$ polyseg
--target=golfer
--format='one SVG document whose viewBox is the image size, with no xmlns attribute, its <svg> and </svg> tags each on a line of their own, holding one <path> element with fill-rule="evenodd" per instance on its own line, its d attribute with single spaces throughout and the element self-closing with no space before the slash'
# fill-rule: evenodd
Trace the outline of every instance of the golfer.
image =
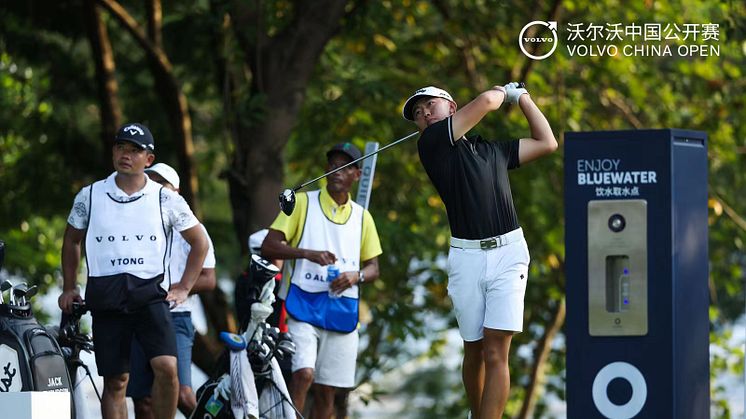
<svg viewBox="0 0 746 419">
<path fill-rule="evenodd" d="M 555 151 L 558 145 L 548 122 L 525 89 L 513 82 L 503 86 L 496 86 L 482 93 L 458 111 L 456 103 L 447 91 L 431 86 L 417 90 L 405 103 L 402 117 L 415 123 L 421 133 L 417 146 L 421 163 L 445 205 L 452 235 L 448 261 L 448 289 L 464 344 L 462 376 L 473 419 L 501 418 L 507 401 L 510 385 L 508 355 L 513 334 L 522 331 L 524 298 L 530 258 L 513 202 L 508 175 L 508 171 Z M 488 112 L 499 110 L 506 101 L 519 106 L 528 121 L 531 137 L 508 141 L 488 141 L 477 135 L 466 137 L 466 133 L 476 126 Z"/>
</svg>

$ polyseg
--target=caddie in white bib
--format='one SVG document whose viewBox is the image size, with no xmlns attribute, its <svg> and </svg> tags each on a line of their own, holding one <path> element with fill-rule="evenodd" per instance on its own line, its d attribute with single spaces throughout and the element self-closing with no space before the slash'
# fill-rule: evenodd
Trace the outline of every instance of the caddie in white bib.
<svg viewBox="0 0 746 419">
<path fill-rule="evenodd" d="M 89 219 L 85 242 L 86 258 L 88 269 L 88 281 L 85 294 L 88 307 L 95 311 L 112 311 L 129 312 L 151 303 L 163 300 L 168 292 L 161 286 L 166 268 L 168 243 L 171 238 L 164 226 L 161 213 L 161 186 L 153 182 L 147 183 L 143 194 L 133 200 L 119 201 L 105 191 L 105 179 L 91 185 Z M 144 218 L 143 214 L 153 214 Z"/>
<path fill-rule="evenodd" d="M 286 311 L 296 319 L 327 330 L 348 333 L 357 328 L 359 309 L 359 289 L 356 284 L 345 290 L 339 298 L 328 298 L 329 284 L 326 279 L 327 268 L 306 259 L 296 259 L 294 263 L 286 304 Z M 355 202 L 351 202 L 353 212 L 344 224 L 334 223 L 323 214 L 319 200 L 320 190 L 308 192 L 308 208 L 305 220 L 321 220 L 321 222 L 305 223 L 301 239 L 297 247 L 318 250 L 328 250 L 337 256 L 340 272 L 360 271 L 360 261 L 363 208 Z"/>
</svg>

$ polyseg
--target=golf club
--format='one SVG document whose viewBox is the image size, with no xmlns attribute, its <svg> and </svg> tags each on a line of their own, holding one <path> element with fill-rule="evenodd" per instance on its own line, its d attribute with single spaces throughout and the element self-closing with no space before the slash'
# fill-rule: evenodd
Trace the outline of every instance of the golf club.
<svg viewBox="0 0 746 419">
<path fill-rule="evenodd" d="M 20 305 L 25 305 L 29 303 L 30 303 L 31 299 L 38 291 L 38 286 L 34 285 L 25 290 L 25 291 L 22 296 L 22 304 Z"/>
<path fill-rule="evenodd" d="M 11 303 L 10 308 L 11 313 L 17 316 L 26 317 L 30 315 L 30 307 L 26 301 L 26 296 L 28 288 L 26 283 L 20 283 L 13 286 L 10 291 Z"/>
<path fill-rule="evenodd" d="M 349 166 L 383 151 L 419 134 L 418 130 L 385 146 L 375 151 L 360 157 L 346 164 L 328 172 L 318 177 L 301 184 L 292 189 L 285 189 L 279 196 L 280 209 L 287 215 L 291 215 L 294 209 L 296 201 L 295 192 L 302 188 Z M 525 88 L 525 82 L 518 82 L 518 88 Z"/>
<path fill-rule="evenodd" d="M 285 189 L 279 196 L 280 209 L 287 215 L 291 215 L 294 209 L 296 201 L 295 192 L 325 177 L 335 173 L 347 167 L 387 149 L 396 145 L 419 134 L 418 130 L 385 146 L 375 151 L 360 157 L 346 164 L 336 168 L 320 176 L 299 185 L 292 189 Z"/>
<path fill-rule="evenodd" d="M 15 296 L 16 294 L 16 288 L 22 284 L 15 284 L 10 288 L 9 295 L 9 301 L 11 305 L 15 306 L 17 305 Z"/>
<path fill-rule="evenodd" d="M 13 286 L 12 282 L 8 280 L 4 280 L 0 285 L 0 304 L 4 304 L 4 300 L 3 296 L 5 291 L 9 289 Z"/>
<path fill-rule="evenodd" d="M 25 296 L 27 300 L 29 300 L 38 293 L 38 286 L 34 285 L 30 287 L 29 287 L 27 291 Z"/>
<path fill-rule="evenodd" d="M 20 283 L 12 288 L 13 299 L 15 303 L 19 306 L 25 305 L 26 296 L 27 290 L 27 283 Z"/>
</svg>

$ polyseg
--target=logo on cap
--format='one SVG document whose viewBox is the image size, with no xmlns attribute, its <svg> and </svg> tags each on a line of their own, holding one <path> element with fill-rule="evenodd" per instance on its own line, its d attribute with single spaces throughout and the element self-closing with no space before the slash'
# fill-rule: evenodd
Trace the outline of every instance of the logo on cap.
<svg viewBox="0 0 746 419">
<path fill-rule="evenodd" d="M 123 130 L 128 132 L 131 135 L 135 135 L 136 133 L 140 135 L 144 135 L 144 131 L 139 127 L 135 125 L 131 125 L 124 127 Z"/>
</svg>

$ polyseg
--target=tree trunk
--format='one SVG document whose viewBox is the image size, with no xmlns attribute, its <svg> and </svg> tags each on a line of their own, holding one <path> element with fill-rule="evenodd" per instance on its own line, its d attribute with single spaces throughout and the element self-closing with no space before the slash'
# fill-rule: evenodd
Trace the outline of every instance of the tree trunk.
<svg viewBox="0 0 746 419">
<path fill-rule="evenodd" d="M 167 56 L 160 46 L 151 39 L 160 40 L 160 2 L 156 0 L 151 0 L 147 8 L 149 17 L 149 30 L 153 38 L 146 36 L 134 18 L 118 3 L 114 0 L 98 0 L 100 4 L 107 8 L 112 14 L 134 38 L 146 53 L 152 69 L 157 92 L 168 114 L 169 123 L 178 152 L 179 172 L 182 179 L 180 187 L 180 193 L 190 205 L 196 216 L 201 217 L 201 207 L 197 198 L 198 186 L 193 157 L 194 151 L 191 128 L 191 119 L 189 114 L 187 98 L 181 91 L 180 87 L 172 71 L 172 66 Z"/>
<path fill-rule="evenodd" d="M 101 120 L 102 166 L 101 173 L 102 177 L 109 173 L 111 165 L 111 145 L 117 129 L 121 123 L 122 113 L 118 98 L 118 85 L 115 75 L 115 61 L 106 26 L 102 19 L 96 0 L 86 0 L 84 5 L 88 38 L 90 44 L 95 65 L 95 73 Z"/>
<path fill-rule="evenodd" d="M 179 172 L 181 178 L 180 193 L 190 205 L 197 218 L 201 218 L 201 208 L 198 197 L 198 179 L 195 171 L 194 150 L 188 102 L 171 70 L 170 66 L 163 66 L 162 61 L 149 54 L 148 59 L 155 82 L 155 87 L 162 104 L 167 113 L 169 125 L 177 148 Z M 153 46 L 164 53 L 162 42 L 162 16 L 160 0 L 146 0 L 146 6 L 148 26 L 148 38 Z"/>
<path fill-rule="evenodd" d="M 265 97 L 264 108 L 267 116 L 258 123 L 245 122 L 238 114 L 229 116 L 231 134 L 235 147 L 228 178 L 235 230 L 244 254 L 247 249 L 246 239 L 252 231 L 268 226 L 279 211 L 277 197 L 283 188 L 283 150 L 296 123 L 310 77 L 326 44 L 338 29 L 345 12 L 346 0 L 320 0 L 312 2 L 294 2 L 294 15 L 290 23 L 277 35 L 270 37 L 263 32 L 263 11 L 255 9 L 256 2 L 233 3 L 230 11 L 231 29 L 251 71 L 251 78 L 240 77 L 227 70 L 225 76 L 230 82 L 221 81 L 221 87 L 228 85 L 232 90 L 227 93 L 234 105 L 241 92 L 250 92 L 252 96 Z M 237 108 L 231 105 L 230 112 L 236 112 Z"/>
<path fill-rule="evenodd" d="M 556 335 L 564 324 L 566 311 L 564 298 L 558 304 L 554 313 L 552 320 L 545 329 L 543 335 L 537 344 L 534 353 L 534 363 L 532 367 L 528 384 L 525 387 L 525 395 L 518 419 L 527 419 L 532 418 L 540 388 L 542 386 L 544 375 L 544 368 L 551 350 L 552 344 Z"/>
</svg>

